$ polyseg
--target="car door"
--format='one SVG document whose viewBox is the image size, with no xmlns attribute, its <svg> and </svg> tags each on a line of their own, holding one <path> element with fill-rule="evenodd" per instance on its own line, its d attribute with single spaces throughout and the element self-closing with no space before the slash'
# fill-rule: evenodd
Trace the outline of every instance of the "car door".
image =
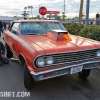
<svg viewBox="0 0 100 100">
<path fill-rule="evenodd" d="M 10 47 L 14 54 L 16 55 L 18 51 L 17 48 L 18 48 L 18 44 L 19 40 L 18 42 L 19 36 L 19 24 L 21 23 L 17 22 L 14 22 L 10 31 L 8 40 L 9 42 Z"/>
</svg>

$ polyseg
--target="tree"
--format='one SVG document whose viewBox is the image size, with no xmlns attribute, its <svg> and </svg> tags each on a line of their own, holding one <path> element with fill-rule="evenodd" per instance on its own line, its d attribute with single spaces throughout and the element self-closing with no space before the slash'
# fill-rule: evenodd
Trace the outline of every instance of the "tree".
<svg viewBox="0 0 100 100">
<path fill-rule="evenodd" d="M 30 7 L 31 11 L 32 19 L 33 17 L 33 13 L 32 12 L 33 6 L 32 5 Z"/>
<path fill-rule="evenodd" d="M 24 8 L 25 12 L 27 9 L 26 5 Z"/>
<path fill-rule="evenodd" d="M 57 20 L 61 20 L 61 16 L 58 16 L 56 13 L 55 15 L 54 13 L 53 18 Z"/>
<path fill-rule="evenodd" d="M 52 18 L 52 14 L 47 15 L 48 18 L 51 19 Z"/>
<path fill-rule="evenodd" d="M 30 6 L 25 7 L 27 6 L 24 7 L 25 12 L 28 8 L 28 17 L 30 17 L 30 11 L 31 9 L 31 14 L 33 19 L 33 13 L 32 12 L 33 6 L 32 5 Z"/>
<path fill-rule="evenodd" d="M 82 15 L 83 8 L 83 4 L 84 0 L 80 0 L 80 4 L 79 17 L 79 23 L 81 23 Z"/>
<path fill-rule="evenodd" d="M 28 17 L 30 17 L 30 6 L 26 7 L 28 8 Z"/>
<path fill-rule="evenodd" d="M 63 22 L 65 20 L 66 16 L 64 12 L 62 12 L 62 16 Z"/>
<path fill-rule="evenodd" d="M 36 19 L 40 19 L 40 15 L 38 15 L 37 14 Z"/>
</svg>

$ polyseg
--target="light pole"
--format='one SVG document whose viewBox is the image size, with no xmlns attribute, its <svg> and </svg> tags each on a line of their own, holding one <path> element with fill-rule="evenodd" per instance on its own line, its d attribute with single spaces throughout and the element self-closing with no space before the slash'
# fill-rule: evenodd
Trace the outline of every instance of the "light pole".
<svg viewBox="0 0 100 100">
<path fill-rule="evenodd" d="M 85 26 L 88 26 L 89 22 L 89 8 L 90 0 L 87 0 L 86 7 L 86 17 Z"/>
<path fill-rule="evenodd" d="M 63 21 L 65 21 L 65 0 L 64 1 L 64 8 L 63 17 Z"/>
</svg>

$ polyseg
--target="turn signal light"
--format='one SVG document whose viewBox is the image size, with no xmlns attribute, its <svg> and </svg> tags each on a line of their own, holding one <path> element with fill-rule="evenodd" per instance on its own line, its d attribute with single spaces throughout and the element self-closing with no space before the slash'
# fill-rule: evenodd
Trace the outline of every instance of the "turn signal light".
<svg viewBox="0 0 100 100">
<path fill-rule="evenodd" d="M 44 74 L 44 78 L 52 76 L 51 75 L 51 73 L 46 73 L 48 74 Z"/>
</svg>

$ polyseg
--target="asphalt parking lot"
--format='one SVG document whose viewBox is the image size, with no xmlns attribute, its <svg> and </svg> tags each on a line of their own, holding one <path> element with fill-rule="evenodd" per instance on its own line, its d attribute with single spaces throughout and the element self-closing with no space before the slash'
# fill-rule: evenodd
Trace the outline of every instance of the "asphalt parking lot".
<svg viewBox="0 0 100 100">
<path fill-rule="evenodd" d="M 37 82 L 35 84 L 34 88 L 30 90 L 25 89 L 24 86 L 23 79 L 23 75 L 24 67 L 16 60 L 10 60 L 9 58 L 10 63 L 8 65 L 4 65 L 0 66 L 0 100 L 100 100 L 100 69 L 92 69 L 90 76 L 86 80 L 82 80 L 78 75 L 77 73 L 72 75 L 66 75 L 59 77 L 43 81 Z M 12 92 L 16 93 L 21 92 L 26 92 L 30 93 L 30 96 L 26 97 L 17 97 L 13 96 L 7 97 L 1 97 L 1 92 Z"/>
</svg>

